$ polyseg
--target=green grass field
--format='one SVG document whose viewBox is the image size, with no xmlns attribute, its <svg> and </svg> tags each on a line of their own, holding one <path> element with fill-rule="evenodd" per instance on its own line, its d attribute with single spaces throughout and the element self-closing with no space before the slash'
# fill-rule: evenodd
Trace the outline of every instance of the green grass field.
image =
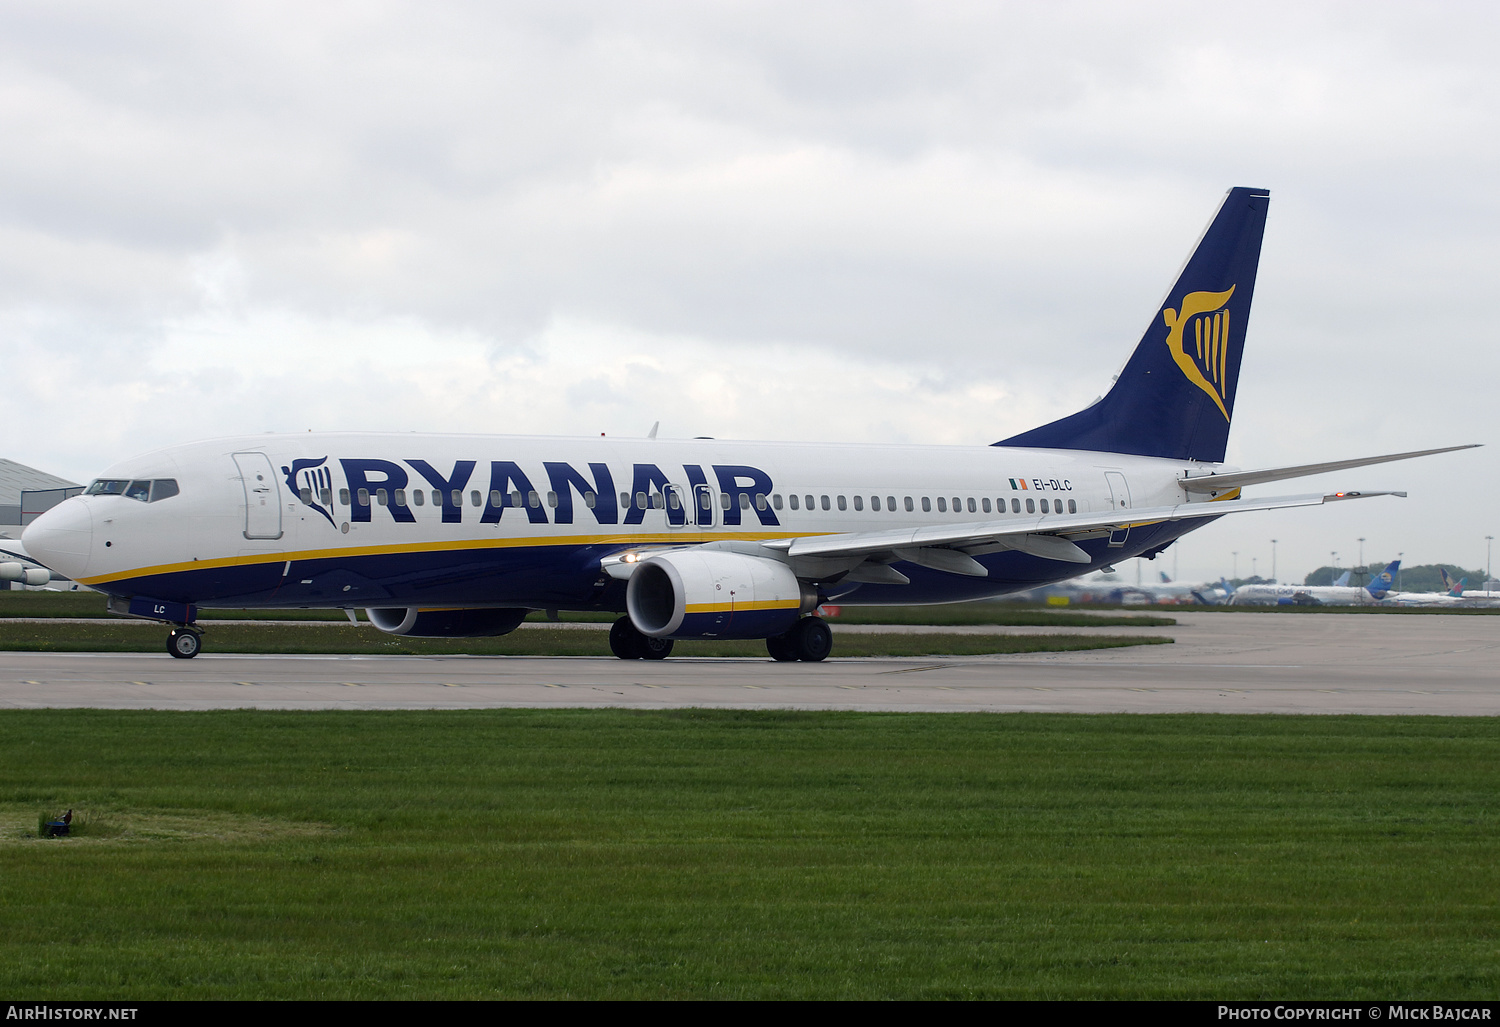
<svg viewBox="0 0 1500 1027">
<path fill-rule="evenodd" d="M 24 998 L 944 997 L 1493 998 L 1500 983 L 1500 721 L 1480 718 L 954 715 L 715 711 L 217 712 L 6 711 L 0 726 L 0 993 Z M 67 807 L 88 818 L 82 837 L 35 839 L 37 814 Z"/>
</svg>

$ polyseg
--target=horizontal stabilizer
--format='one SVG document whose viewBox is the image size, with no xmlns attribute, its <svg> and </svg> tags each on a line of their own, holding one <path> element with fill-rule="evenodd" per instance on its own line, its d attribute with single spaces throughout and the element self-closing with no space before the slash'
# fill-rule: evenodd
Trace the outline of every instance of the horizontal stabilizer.
<svg viewBox="0 0 1500 1027">
<path fill-rule="evenodd" d="M 1481 443 L 1454 446 L 1347 460 L 1218 474 L 1208 474 L 1181 479 L 1179 483 L 1185 491 L 1201 493 L 1218 492 L 1240 487 L 1365 466 L 1479 447 Z"/>
</svg>

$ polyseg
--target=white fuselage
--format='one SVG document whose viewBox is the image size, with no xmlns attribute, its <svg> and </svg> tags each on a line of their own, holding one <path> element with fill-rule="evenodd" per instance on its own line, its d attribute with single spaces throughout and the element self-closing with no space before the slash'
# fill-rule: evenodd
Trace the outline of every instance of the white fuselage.
<svg viewBox="0 0 1500 1027">
<path fill-rule="evenodd" d="M 1009 448 L 792 444 L 756 442 L 401 434 L 304 434 L 221 439 L 166 449 L 114 465 L 101 478 L 107 491 L 70 498 L 29 530 L 60 572 L 107 592 L 206 605 L 315 606 L 454 604 L 618 609 L 599 559 L 635 547 L 729 543 L 1015 518 L 1045 526 L 1050 517 L 1210 500 L 1211 496 L 1183 493 L 1178 479 L 1216 469 L 1213 465 L 1100 453 Z M 851 603 L 941 602 L 996 595 L 1074 576 L 1117 560 L 1158 550 L 1202 520 L 1109 532 L 1081 542 L 1092 562 L 1064 564 L 1012 551 L 978 556 L 991 571 L 981 579 L 908 566 L 908 585 L 853 584 L 824 590 Z M 162 498 L 144 488 L 146 482 L 173 482 Z"/>
</svg>

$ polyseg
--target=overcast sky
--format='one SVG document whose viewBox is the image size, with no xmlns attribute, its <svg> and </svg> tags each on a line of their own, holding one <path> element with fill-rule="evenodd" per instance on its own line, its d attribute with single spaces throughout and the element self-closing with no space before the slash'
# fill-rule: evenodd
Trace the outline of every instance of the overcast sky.
<svg viewBox="0 0 1500 1027">
<path fill-rule="evenodd" d="M 0 343 L 10 414 L 1 455 L 82 481 L 131 453 L 218 434 L 339 429 L 636 435 L 660 419 L 662 435 L 983 445 L 1082 407 L 1105 389 L 1228 186 L 1269 187 L 1272 199 L 1229 456 L 1247 468 L 1496 439 L 1496 273 L 1500 266 L 1500 9 L 1493 4 L 917 3 L 258 3 L 0 3 Z M 1149 567 L 1194 577 L 1268 570 L 1273 537 L 1283 580 L 1338 558 L 1394 559 L 1483 565 L 1486 534 L 1500 534 L 1500 448 L 1257 488 L 1257 496 L 1335 487 L 1408 489 L 1411 497 L 1238 517 L 1195 533 Z"/>
</svg>

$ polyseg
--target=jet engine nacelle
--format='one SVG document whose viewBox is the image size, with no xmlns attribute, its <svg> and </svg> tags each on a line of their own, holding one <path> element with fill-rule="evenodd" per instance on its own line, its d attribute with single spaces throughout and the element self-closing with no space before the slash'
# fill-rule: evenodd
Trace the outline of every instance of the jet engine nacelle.
<svg viewBox="0 0 1500 1027">
<path fill-rule="evenodd" d="M 488 608 L 460 609 L 384 608 L 369 608 L 364 611 L 371 623 L 381 631 L 397 635 L 417 637 L 483 637 L 505 635 L 516 629 L 530 611 L 526 609 Z"/>
<path fill-rule="evenodd" d="M 663 553 L 639 562 L 627 585 L 626 604 L 631 623 L 646 636 L 662 638 L 762 638 L 782 634 L 803 614 L 816 608 L 818 597 L 815 589 L 799 582 L 789 567 L 775 560 L 716 550 L 685 550 Z"/>
<path fill-rule="evenodd" d="M 46 568 L 28 568 L 19 561 L 7 561 L 0 564 L 0 581 L 22 581 L 25 585 L 38 586 L 46 584 L 51 580 L 51 574 Z"/>
</svg>

